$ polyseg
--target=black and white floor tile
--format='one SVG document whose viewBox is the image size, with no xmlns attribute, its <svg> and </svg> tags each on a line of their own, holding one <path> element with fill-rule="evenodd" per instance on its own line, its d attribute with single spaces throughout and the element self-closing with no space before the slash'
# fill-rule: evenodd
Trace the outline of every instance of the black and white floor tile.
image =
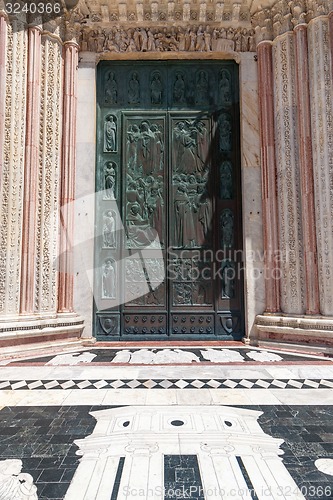
<svg viewBox="0 0 333 500">
<path fill-rule="evenodd" d="M 190 364 L 128 363 L 122 364 L 100 361 L 115 358 L 107 349 L 89 349 L 76 354 L 103 352 L 90 361 L 74 364 L 50 364 L 55 355 L 45 356 L 38 365 L 33 358 L 19 364 L 7 363 L 0 366 L 0 500 L 122 500 L 135 498 L 158 499 L 274 499 L 333 499 L 333 366 L 330 361 L 308 356 L 294 356 L 295 360 L 283 358 L 284 362 L 263 361 L 218 363 L 201 361 Z M 231 349 L 244 357 L 251 349 Z M 197 349 L 189 349 L 195 356 Z"/>
</svg>

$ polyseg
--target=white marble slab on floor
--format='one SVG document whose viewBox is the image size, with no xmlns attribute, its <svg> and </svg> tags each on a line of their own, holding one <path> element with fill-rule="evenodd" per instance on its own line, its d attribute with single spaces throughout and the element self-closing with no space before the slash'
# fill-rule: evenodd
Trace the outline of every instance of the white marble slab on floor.
<svg viewBox="0 0 333 500">
<path fill-rule="evenodd" d="M 333 405 L 333 391 L 329 389 L 198 389 L 179 390 L 175 389 L 124 389 L 80 390 L 76 389 L 70 390 L 61 390 L 55 389 L 51 391 L 41 390 L 0 391 L 0 406 L 55 406 L 62 405 L 66 406 L 77 405 L 154 405 L 224 405 L 265 405 L 269 404 L 284 405 Z"/>
</svg>

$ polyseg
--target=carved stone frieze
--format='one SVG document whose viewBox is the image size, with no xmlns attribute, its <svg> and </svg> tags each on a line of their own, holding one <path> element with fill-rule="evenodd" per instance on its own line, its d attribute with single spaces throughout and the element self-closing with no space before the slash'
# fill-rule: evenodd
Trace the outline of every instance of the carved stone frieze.
<svg viewBox="0 0 333 500">
<path fill-rule="evenodd" d="M 80 40 L 81 50 L 100 53 L 107 52 L 123 53 L 144 52 L 166 52 L 170 51 L 203 52 L 219 51 L 223 52 L 234 51 L 238 52 L 255 51 L 254 29 L 235 27 L 224 28 L 201 25 L 188 27 L 177 26 L 165 27 L 140 28 L 116 27 L 106 27 L 101 25 L 83 27 Z"/>
</svg>

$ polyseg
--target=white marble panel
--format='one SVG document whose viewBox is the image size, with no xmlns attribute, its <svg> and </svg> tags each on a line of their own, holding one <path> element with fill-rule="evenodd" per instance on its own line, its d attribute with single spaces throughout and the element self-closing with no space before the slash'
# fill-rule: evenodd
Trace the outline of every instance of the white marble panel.
<svg viewBox="0 0 333 500">
<path fill-rule="evenodd" d="M 81 53 L 80 58 L 78 74 L 77 128 L 77 160 L 76 183 L 76 197 L 78 201 L 75 206 L 75 222 L 74 251 L 75 265 L 74 296 L 75 311 L 85 319 L 85 327 L 83 337 L 92 337 L 93 305 L 92 279 L 94 263 L 94 204 L 91 197 L 86 200 L 82 198 L 93 194 L 95 189 L 95 165 L 96 143 L 96 64 L 94 55 Z"/>
</svg>

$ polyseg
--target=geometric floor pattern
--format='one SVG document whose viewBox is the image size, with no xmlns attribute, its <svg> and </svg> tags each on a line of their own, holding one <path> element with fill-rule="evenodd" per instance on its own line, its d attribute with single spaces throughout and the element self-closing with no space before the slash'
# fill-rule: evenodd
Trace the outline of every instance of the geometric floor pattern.
<svg viewBox="0 0 333 500">
<path fill-rule="evenodd" d="M 333 379 L 329 380 L 321 379 L 276 379 L 272 380 L 250 379 L 141 379 L 81 380 L 51 380 L 34 380 L 0 381 L 0 389 L 17 391 L 18 390 L 50 390 L 61 389 L 65 390 L 74 389 L 80 390 L 95 389 L 201 389 L 242 389 L 246 388 L 257 389 L 322 389 L 333 388 Z"/>
<path fill-rule="evenodd" d="M 94 472 L 89 495 L 78 489 L 71 498 L 78 500 L 122 500 L 134 498 L 158 500 L 163 498 L 240 499 L 276 500 L 333 499 L 333 361 L 316 355 L 311 356 L 261 350 L 263 361 L 217 363 L 167 364 L 124 364 L 104 363 L 105 359 L 117 356 L 117 350 L 108 353 L 108 349 L 88 349 L 94 356 L 93 361 L 71 365 L 74 357 L 68 357 L 68 365 L 47 363 L 63 353 L 0 361 L 0 500 L 65 500 L 82 462 L 78 442 L 87 438 L 95 431 L 96 421 L 92 413 L 117 408 L 145 408 L 149 410 L 166 407 L 174 411 L 174 423 L 178 425 L 178 411 L 193 406 L 209 409 L 210 422 L 217 418 L 218 409 L 224 408 L 253 410 L 261 413 L 257 421 L 266 435 L 279 440 L 283 467 L 286 473 L 278 476 L 274 492 L 270 486 L 259 488 L 252 462 L 238 457 L 234 467 L 238 468 L 233 479 L 239 485 L 237 491 L 231 490 L 227 493 L 206 491 L 204 471 L 199 455 L 192 451 L 169 452 L 164 455 L 164 468 L 158 479 L 166 488 L 182 488 L 181 495 L 176 491 L 149 491 L 149 478 L 145 471 L 145 437 L 139 438 L 139 470 L 132 465 L 129 469 L 130 451 L 120 458 L 117 472 L 104 493 L 98 485 L 98 469 Z M 137 477 L 140 484 L 147 478 L 147 489 L 126 491 L 124 485 L 129 484 L 130 478 Z M 226 459 L 221 449 L 210 459 L 222 464 Z M 292 488 L 285 482 L 288 474 L 296 486 Z M 203 490 L 195 496 L 193 490 L 200 486 Z M 219 439 L 219 433 L 212 430 L 212 438 Z M 163 446 L 156 433 L 156 446 Z M 74 358 L 88 351 L 75 352 Z M 273 353 L 283 359 L 274 361 Z M 216 477 L 223 477 L 223 467 Z M 194 349 L 186 350 L 198 356 Z M 245 357 L 243 349 L 236 350 Z M 111 450 L 114 437 L 111 432 Z M 265 473 L 274 475 L 274 470 Z M 107 469 L 105 474 L 111 477 Z"/>
</svg>

